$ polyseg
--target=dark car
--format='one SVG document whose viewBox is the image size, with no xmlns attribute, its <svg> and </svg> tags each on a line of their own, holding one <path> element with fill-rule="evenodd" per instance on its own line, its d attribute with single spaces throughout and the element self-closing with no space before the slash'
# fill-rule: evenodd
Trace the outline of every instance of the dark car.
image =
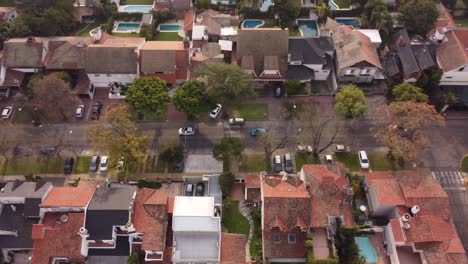
<svg viewBox="0 0 468 264">
<path fill-rule="evenodd" d="M 91 115 L 91 119 L 96 120 L 98 120 L 100 116 L 103 105 L 101 104 L 103 103 L 97 102 L 93 105 Z"/>
<path fill-rule="evenodd" d="M 64 169 L 64 174 L 71 174 L 73 169 L 74 163 L 74 158 L 68 158 L 65 160 Z"/>
<path fill-rule="evenodd" d="M 181 173 L 184 171 L 184 163 L 183 161 L 179 161 L 178 163 L 177 161 L 175 168 L 176 172 Z"/>
<path fill-rule="evenodd" d="M 280 86 L 279 86 L 275 88 L 275 97 L 281 97 L 282 95 L 282 90 Z"/>
<path fill-rule="evenodd" d="M 56 149 L 52 147 L 50 148 L 42 149 L 40 150 L 40 154 L 44 156 L 54 156 L 52 155 L 56 154 Z"/>
<path fill-rule="evenodd" d="M 96 155 L 94 157 L 93 155 L 90 163 L 90 167 L 89 168 L 90 172 L 97 172 L 97 171 L 99 167 L 100 161 L 100 157 Z"/>
<path fill-rule="evenodd" d="M 273 163 L 274 167 L 273 165 L 274 172 L 276 172 L 277 173 L 282 171 L 283 169 L 280 155 L 275 155 L 274 158 Z"/>
<path fill-rule="evenodd" d="M 294 170 L 294 168 L 291 154 L 289 153 L 288 153 L 284 155 L 284 163 L 285 171 L 288 173 L 292 173 Z"/>
<path fill-rule="evenodd" d="M 195 192 L 195 196 L 203 196 L 204 194 L 204 184 L 200 182 L 198 183 L 197 183 Z"/>
<path fill-rule="evenodd" d="M 192 183 L 189 183 L 186 185 L 185 196 L 193 196 L 194 187 Z"/>
</svg>

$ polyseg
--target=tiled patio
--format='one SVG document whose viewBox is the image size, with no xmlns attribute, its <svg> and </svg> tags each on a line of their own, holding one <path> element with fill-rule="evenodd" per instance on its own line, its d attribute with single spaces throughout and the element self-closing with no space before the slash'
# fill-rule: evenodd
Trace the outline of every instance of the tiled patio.
<svg viewBox="0 0 468 264">
<path fill-rule="evenodd" d="M 330 257 L 329 253 L 328 242 L 326 232 L 327 231 L 323 228 L 315 230 L 314 230 L 312 234 L 313 240 L 313 250 L 314 258 L 317 259 L 326 259 Z"/>
<path fill-rule="evenodd" d="M 384 247 L 384 238 L 383 233 L 381 233 L 377 232 L 374 236 L 370 236 L 369 239 L 371 243 L 377 254 L 377 264 L 391 264 L 390 259 L 387 255 L 386 250 Z M 410 263 L 412 262 L 407 262 Z"/>
</svg>

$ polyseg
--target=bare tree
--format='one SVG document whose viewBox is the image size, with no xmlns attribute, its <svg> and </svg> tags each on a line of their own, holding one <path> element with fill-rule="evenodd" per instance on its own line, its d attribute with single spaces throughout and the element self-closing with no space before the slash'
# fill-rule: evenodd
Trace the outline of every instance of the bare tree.
<svg viewBox="0 0 468 264">
<path fill-rule="evenodd" d="M 264 151 L 265 157 L 265 165 L 268 170 L 272 169 L 271 168 L 271 164 L 270 160 L 272 155 L 277 149 L 284 148 L 288 140 L 288 135 L 287 130 L 283 135 L 279 135 L 278 130 L 281 128 L 274 126 L 276 125 L 271 125 L 266 131 L 266 132 L 258 136 L 258 140 L 262 146 Z"/>
<path fill-rule="evenodd" d="M 29 135 L 18 127 L 8 123 L 4 123 L 0 125 L 0 153 L 8 163 L 9 157 L 8 153 L 9 154 L 13 149 L 17 147 L 21 139 Z"/>
</svg>

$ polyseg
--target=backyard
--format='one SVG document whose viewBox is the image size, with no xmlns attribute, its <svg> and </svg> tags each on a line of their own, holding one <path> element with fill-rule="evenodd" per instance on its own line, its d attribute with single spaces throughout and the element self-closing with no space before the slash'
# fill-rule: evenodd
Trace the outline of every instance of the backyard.
<svg viewBox="0 0 468 264">
<path fill-rule="evenodd" d="M 229 198 L 226 198 L 223 203 L 222 226 L 224 232 L 232 233 L 241 234 L 248 236 L 250 228 L 248 220 L 240 213 L 239 208 L 239 201 L 234 201 Z"/>
<path fill-rule="evenodd" d="M 340 7 L 340 9 L 348 9 L 350 7 L 351 1 L 349 0 L 333 0 L 334 3 Z"/>
<path fill-rule="evenodd" d="M 263 154 L 242 154 L 242 155 L 239 167 L 239 171 L 242 172 L 256 172 L 265 171 L 265 159 Z"/>
<path fill-rule="evenodd" d="M 465 155 L 465 156 L 462 161 L 461 164 L 461 171 L 465 173 L 468 173 L 468 155 Z"/>
<path fill-rule="evenodd" d="M 252 216 L 254 224 L 254 230 L 253 235 L 250 246 L 250 252 L 251 258 L 259 263 L 262 261 L 262 240 L 261 219 L 261 215 L 259 211 L 252 211 Z"/>
<path fill-rule="evenodd" d="M 183 38 L 179 36 L 177 32 L 159 32 L 157 35 L 155 40 L 158 41 L 182 41 L 183 39 Z"/>
<path fill-rule="evenodd" d="M 268 105 L 266 104 L 241 104 L 234 109 L 231 114 L 232 117 L 241 117 L 248 121 L 268 120 Z"/>
</svg>

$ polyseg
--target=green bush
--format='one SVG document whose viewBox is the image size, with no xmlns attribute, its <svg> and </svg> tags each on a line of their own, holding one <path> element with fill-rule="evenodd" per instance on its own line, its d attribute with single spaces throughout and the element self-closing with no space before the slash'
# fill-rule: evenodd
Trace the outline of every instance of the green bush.
<svg viewBox="0 0 468 264">
<path fill-rule="evenodd" d="M 315 259 L 311 261 L 308 260 L 307 264 L 337 264 L 339 263 L 338 259 L 329 259 L 315 260 Z"/>
<path fill-rule="evenodd" d="M 161 183 L 157 182 L 152 182 L 143 180 L 139 180 L 138 183 L 138 187 L 140 188 L 144 188 L 157 189 L 161 188 Z"/>
<path fill-rule="evenodd" d="M 313 241 L 311 240 L 306 240 L 306 247 L 308 248 L 312 248 L 313 246 Z"/>
</svg>

